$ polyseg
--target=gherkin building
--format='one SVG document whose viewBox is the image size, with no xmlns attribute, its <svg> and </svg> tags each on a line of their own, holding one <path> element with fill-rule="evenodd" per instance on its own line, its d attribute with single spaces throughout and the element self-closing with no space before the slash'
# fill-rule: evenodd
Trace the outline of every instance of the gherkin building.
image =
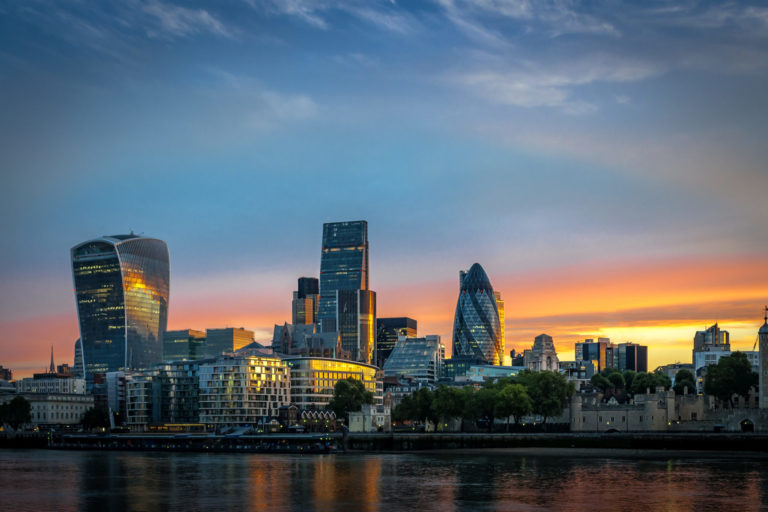
<svg viewBox="0 0 768 512">
<path fill-rule="evenodd" d="M 503 344 L 498 307 L 492 286 L 486 273 L 480 264 L 474 263 L 468 272 L 460 271 L 460 290 L 455 315 L 453 335 L 453 357 L 460 356 L 484 361 L 488 364 L 499 365 L 503 363 Z"/>
</svg>

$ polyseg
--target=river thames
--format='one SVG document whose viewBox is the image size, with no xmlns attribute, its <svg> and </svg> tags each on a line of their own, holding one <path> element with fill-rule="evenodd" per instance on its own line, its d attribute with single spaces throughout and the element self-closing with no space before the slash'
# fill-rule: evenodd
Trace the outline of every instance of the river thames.
<svg viewBox="0 0 768 512">
<path fill-rule="evenodd" d="M 725 454 L 649 452 L 599 452 L 598 456 L 567 450 L 503 450 L 472 452 L 310 455 L 165 453 L 25 450 L 1 450 L 0 455 L 0 505 L 3 511 L 137 510 L 142 511 L 248 510 L 267 511 L 467 511 L 490 510 L 530 511 L 551 510 L 578 511 L 755 511 L 768 509 L 768 463 L 765 458 Z"/>
</svg>

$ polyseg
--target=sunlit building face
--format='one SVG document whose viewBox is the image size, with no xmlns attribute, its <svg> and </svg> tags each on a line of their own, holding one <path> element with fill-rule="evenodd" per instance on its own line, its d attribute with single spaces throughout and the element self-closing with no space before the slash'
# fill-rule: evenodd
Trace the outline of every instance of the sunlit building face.
<svg viewBox="0 0 768 512">
<path fill-rule="evenodd" d="M 131 235 L 118 235 L 104 237 L 79 244 L 72 248 L 71 255 L 74 285 L 82 344 L 82 358 L 86 378 L 90 380 L 94 374 L 130 368 L 145 368 L 162 361 L 162 338 L 166 329 L 169 293 L 169 256 L 166 244 L 160 240 Z"/>
<path fill-rule="evenodd" d="M 498 365 L 502 364 L 504 347 L 498 308 L 495 294 L 488 277 L 483 268 L 476 262 L 467 273 L 461 272 L 460 276 L 461 286 L 455 315 L 453 335 L 453 356 L 466 356 L 485 361 L 489 364 Z"/>
</svg>

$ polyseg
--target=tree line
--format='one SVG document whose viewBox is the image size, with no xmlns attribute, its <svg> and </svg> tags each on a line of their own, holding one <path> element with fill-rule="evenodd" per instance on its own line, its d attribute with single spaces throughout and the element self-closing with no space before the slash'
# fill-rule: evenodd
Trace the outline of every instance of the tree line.
<svg viewBox="0 0 768 512">
<path fill-rule="evenodd" d="M 542 424 L 546 423 L 547 419 L 561 414 L 574 390 L 573 384 L 567 381 L 564 376 L 556 372 L 547 371 L 535 372 L 524 370 L 517 375 L 486 382 L 478 390 L 473 386 L 456 387 L 443 385 L 434 390 L 423 388 L 412 394 L 405 396 L 393 411 L 393 420 L 398 422 L 411 421 L 444 425 L 453 419 L 473 421 L 478 426 L 482 423 L 490 433 L 496 419 L 506 419 L 506 429 L 509 430 L 509 418 L 517 426 L 524 417 L 534 415 L 542 418 Z"/>
</svg>

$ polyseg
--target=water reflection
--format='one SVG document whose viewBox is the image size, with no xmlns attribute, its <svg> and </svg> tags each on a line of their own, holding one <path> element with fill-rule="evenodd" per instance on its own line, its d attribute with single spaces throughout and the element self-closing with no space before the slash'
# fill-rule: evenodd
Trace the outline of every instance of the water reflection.
<svg viewBox="0 0 768 512">
<path fill-rule="evenodd" d="M 576 456 L 571 452 L 527 456 L 516 452 L 353 455 L 197 454 L 24 451 L 0 450 L 0 488 L 4 510 L 56 510 L 71 511 L 138 510 L 147 511 L 238 510 L 281 511 L 286 510 L 395 511 L 560 510 L 693 511 L 730 510 L 757 511 L 768 507 L 768 462 L 755 458 L 705 458 L 644 456 L 639 458 L 601 458 Z"/>
</svg>

